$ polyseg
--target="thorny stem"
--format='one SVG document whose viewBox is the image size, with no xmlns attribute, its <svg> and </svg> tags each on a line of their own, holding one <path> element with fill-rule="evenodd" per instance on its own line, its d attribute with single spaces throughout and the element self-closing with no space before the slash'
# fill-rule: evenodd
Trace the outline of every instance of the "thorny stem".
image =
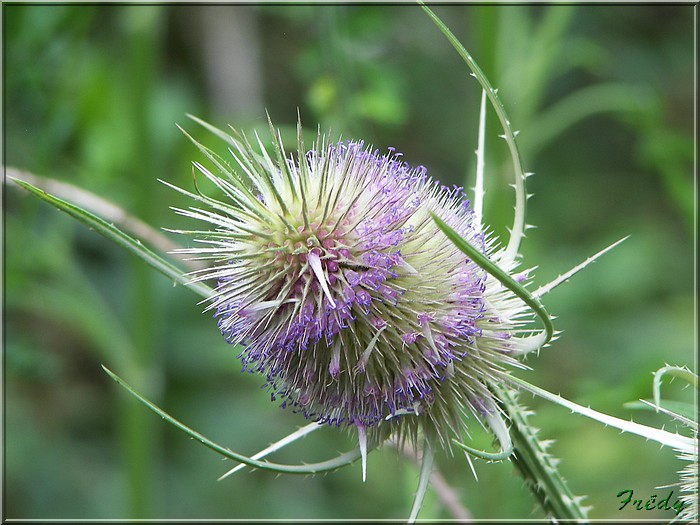
<svg viewBox="0 0 700 525">
<path fill-rule="evenodd" d="M 654 373 L 653 386 L 653 392 L 654 402 L 658 408 L 661 404 L 660 392 L 663 375 L 669 374 L 672 376 L 680 377 L 690 384 L 696 389 L 698 388 L 698 376 L 693 373 L 688 369 L 684 367 L 672 366 L 668 365 L 661 368 Z"/>
<path fill-rule="evenodd" d="M 480 107 L 480 112 L 478 134 L 478 144 L 476 152 L 477 161 L 476 166 L 476 171 L 474 191 L 474 207 L 476 227 L 479 229 L 483 229 L 483 209 L 484 193 L 485 149 L 486 107 L 486 91 L 483 89 Z"/>
<path fill-rule="evenodd" d="M 558 460 L 546 451 L 551 442 L 538 440 L 537 431 L 528 421 L 528 416 L 533 414 L 517 402 L 517 391 L 507 387 L 491 385 L 497 393 L 503 409 L 511 421 L 510 435 L 514 446 L 514 452 L 511 458 L 513 464 L 522 475 L 531 491 L 537 498 L 544 511 L 551 517 L 560 520 L 586 520 L 588 508 L 579 505 L 584 497 L 574 496 L 557 468 Z"/>
<path fill-rule="evenodd" d="M 250 457 L 256 460 L 261 459 L 274 452 L 304 437 L 308 434 L 322 428 L 321 424 L 314 422 L 301 428 L 282 439 L 274 443 Z M 220 481 L 247 466 L 242 463 L 240 463 L 228 471 L 217 480 Z"/>
<path fill-rule="evenodd" d="M 605 248 L 594 255 L 589 257 L 583 262 L 558 277 L 550 282 L 540 287 L 532 293 L 533 297 L 538 298 L 549 292 L 553 289 L 569 279 L 575 274 L 592 263 L 601 256 L 630 237 L 628 235 Z"/>
<path fill-rule="evenodd" d="M 486 93 L 498 117 L 504 132 L 502 136 L 506 141 L 513 164 L 514 174 L 514 187 L 516 196 L 514 222 L 510 234 L 510 238 L 505 253 L 506 258 L 515 262 L 518 255 L 521 240 L 524 236 L 525 224 L 525 211 L 527 198 L 525 188 L 525 174 L 512 127 L 503 105 L 498 97 L 497 92 L 491 85 L 488 79 L 470 54 L 450 30 L 434 12 L 424 4 L 423 0 L 416 0 L 452 45 L 470 69 L 475 77 Z"/>
<path fill-rule="evenodd" d="M 509 375 L 507 379 L 514 386 L 560 405 L 574 412 L 625 432 L 635 434 L 656 441 L 662 445 L 671 447 L 677 450 L 687 450 L 695 444 L 694 440 L 678 434 L 647 426 L 608 415 L 570 401 L 559 395 L 549 392 L 513 375 Z"/>
</svg>

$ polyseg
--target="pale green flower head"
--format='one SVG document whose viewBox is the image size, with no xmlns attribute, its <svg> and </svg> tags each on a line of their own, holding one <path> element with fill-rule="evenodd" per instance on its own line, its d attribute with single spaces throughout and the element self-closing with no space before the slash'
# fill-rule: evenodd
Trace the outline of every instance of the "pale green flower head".
<svg viewBox="0 0 700 525">
<path fill-rule="evenodd" d="M 409 166 L 393 148 L 383 153 L 359 141 L 333 142 L 320 134 L 307 152 L 299 126 L 296 156 L 286 155 L 279 133 L 271 127 L 274 151 L 271 156 L 258 139 L 256 148 L 241 134 L 228 135 L 202 123 L 229 144 L 233 166 L 195 142 L 216 168 L 214 172 L 196 161 L 194 167 L 223 192 L 220 200 L 182 191 L 208 207 L 176 210 L 181 214 L 208 223 L 210 229 L 190 231 L 198 245 L 183 251 L 214 264 L 196 275 L 195 280 L 216 280 L 217 284 L 209 305 L 226 340 L 238 346 L 244 370 L 261 374 L 272 400 L 316 422 L 358 430 L 361 440 L 381 441 L 391 433 L 414 440 L 420 431 L 448 447 L 451 438 L 462 439 L 469 421 L 476 418 L 498 432 L 504 427 L 489 382 L 501 382 L 510 367 L 520 366 L 517 357 L 540 345 L 518 337 L 530 315 L 522 301 L 462 252 L 437 228 L 432 213 L 508 273 L 515 266 L 495 245 L 478 220 L 462 188 L 442 186 L 428 175 L 427 168 Z"/>
</svg>

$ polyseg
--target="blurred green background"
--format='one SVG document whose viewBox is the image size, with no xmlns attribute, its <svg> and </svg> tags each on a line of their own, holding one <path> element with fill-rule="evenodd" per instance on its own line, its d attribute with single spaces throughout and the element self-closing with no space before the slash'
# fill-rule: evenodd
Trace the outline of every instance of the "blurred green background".
<svg viewBox="0 0 700 525">
<path fill-rule="evenodd" d="M 168 208 L 190 204 L 156 179 L 190 188 L 192 160 L 203 160 L 176 127 L 177 122 L 208 144 L 212 140 L 184 115 L 189 112 L 216 124 L 266 133 L 265 109 L 284 130 L 294 125 L 298 109 L 307 130 L 323 129 L 401 151 L 408 163 L 427 166 L 431 175 L 447 184 L 473 185 L 480 88 L 449 44 L 418 6 L 402 5 L 253 6 L 249 5 L 3 5 L 6 165 L 70 183 L 108 199 L 157 229 L 192 226 Z M 320 477 L 292 477 L 245 471 L 217 483 L 230 464 L 169 426 L 132 399 L 100 369 L 108 366 L 183 422 L 239 452 L 253 453 L 305 423 L 302 418 L 271 403 L 259 377 L 241 373 L 235 350 L 227 345 L 195 296 L 68 217 L 11 186 L 5 186 L 4 517 L 8 519 L 406 518 L 419 475 L 415 464 L 389 447 L 371 453 L 366 484 L 357 465 Z M 624 235 L 630 239 L 544 299 L 563 335 L 551 346 L 526 362 L 534 369 L 518 375 L 542 387 L 600 411 L 659 427 L 674 428 L 664 416 L 625 409 L 622 403 L 651 396 L 651 373 L 665 364 L 696 366 L 694 347 L 693 4 L 683 5 L 489 5 L 435 6 L 435 10 L 462 41 L 498 89 L 515 127 L 529 179 L 528 222 L 535 225 L 522 246 L 525 267 L 536 266 L 535 285 L 543 284 Z M 533 421 L 549 440 L 574 493 L 587 495 L 593 518 L 671 518 L 669 512 L 618 511 L 617 492 L 631 487 L 639 497 L 668 493 L 653 488 L 676 482 L 681 463 L 670 450 L 609 428 L 527 395 L 522 400 L 538 412 Z M 511 465 L 476 462 L 477 483 L 462 456 L 439 455 L 438 467 L 474 518 L 537 518 L 543 516 Z M 493 112 L 488 112 L 486 220 L 504 241 L 513 218 L 510 161 Z M 275 457 L 288 462 L 322 460 L 354 445 L 344 433 L 325 428 Z M 430 490 L 420 518 L 452 517 Z M 690 400 L 693 394 L 675 383 L 664 390 L 672 398 Z M 489 447 L 489 439 L 475 426 L 475 442 Z"/>
</svg>

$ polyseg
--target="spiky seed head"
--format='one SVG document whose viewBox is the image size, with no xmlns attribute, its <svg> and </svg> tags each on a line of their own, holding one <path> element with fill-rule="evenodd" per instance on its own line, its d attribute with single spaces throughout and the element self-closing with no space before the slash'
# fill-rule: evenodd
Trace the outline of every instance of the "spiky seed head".
<svg viewBox="0 0 700 525">
<path fill-rule="evenodd" d="M 439 230 L 430 216 L 431 211 L 489 257 L 511 270 L 514 262 L 497 260 L 502 253 L 479 227 L 462 188 L 441 186 L 427 175 L 426 167 L 410 167 L 392 148 L 384 155 L 359 141 L 333 142 L 319 134 L 311 150 L 305 151 L 300 127 L 297 157 L 286 155 L 278 132 L 273 132 L 274 153 L 271 157 L 259 140 L 255 149 L 244 135 L 214 131 L 229 143 L 236 168 L 195 142 L 220 173 L 215 174 L 196 162 L 195 167 L 226 194 L 223 202 L 181 190 L 209 207 L 176 211 L 211 224 L 215 229 L 195 232 L 199 246 L 182 250 L 215 263 L 196 276 L 196 280 L 215 279 L 218 283 L 209 305 L 226 340 L 243 348 L 239 356 L 245 370 L 262 374 L 273 399 L 317 422 L 354 427 L 375 438 L 397 432 L 400 438 L 415 438 L 420 429 L 448 446 L 451 437 L 460 437 L 469 415 L 484 416 L 498 409 L 486 382 L 499 381 L 509 365 L 517 365 L 515 337 L 526 315 L 519 300 L 454 246 Z"/>
</svg>

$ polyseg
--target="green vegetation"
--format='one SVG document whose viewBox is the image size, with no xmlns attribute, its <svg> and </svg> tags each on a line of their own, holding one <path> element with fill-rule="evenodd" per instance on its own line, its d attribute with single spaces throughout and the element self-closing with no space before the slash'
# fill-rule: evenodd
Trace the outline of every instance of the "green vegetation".
<svg viewBox="0 0 700 525">
<path fill-rule="evenodd" d="M 191 203 L 156 179 L 192 189 L 191 162 L 202 156 L 176 127 L 177 123 L 212 148 L 220 147 L 186 117 L 189 112 L 221 128 L 229 124 L 267 136 L 266 110 L 294 144 L 297 111 L 306 130 L 331 129 L 337 137 L 363 139 L 381 150 L 391 146 L 445 184 L 474 185 L 480 88 L 459 57 L 418 6 L 333 5 L 319 6 L 52 5 L 4 4 L 5 163 L 9 166 L 76 186 L 111 201 L 157 230 L 193 226 L 168 208 Z M 8 183 L 5 190 L 5 519 L 406 518 L 416 486 L 419 467 L 388 446 L 369 454 L 367 482 L 362 484 L 360 464 L 319 477 L 285 477 L 248 469 L 216 482 L 232 466 L 168 425 L 118 387 L 99 365 L 108 367 L 179 420 L 225 446 L 250 455 L 307 423 L 302 417 L 271 403 L 259 377 L 241 373 L 235 349 L 225 343 L 197 296 L 76 221 Z M 629 410 L 623 404 L 652 396 L 652 373 L 667 364 L 693 367 L 694 353 L 693 5 L 689 5 L 435 6 L 435 10 L 465 45 L 498 92 L 514 125 L 525 170 L 529 171 L 527 222 L 536 226 L 522 243 L 524 267 L 534 267 L 534 286 L 548 282 L 619 238 L 630 238 L 541 300 L 562 334 L 518 375 L 531 383 L 601 412 L 674 431 L 664 414 Z M 517 400 L 536 412 L 529 419 L 543 439 L 556 439 L 550 449 L 575 494 L 585 494 L 592 519 L 640 518 L 633 508 L 619 510 L 621 489 L 650 496 L 656 487 L 677 482 L 682 463 L 670 450 L 603 426 L 524 393 Z M 436 451 L 435 464 L 474 518 L 538 518 L 542 513 L 510 463 L 475 462 L 478 482 L 463 461 Z M 512 164 L 494 111 L 487 112 L 485 221 L 504 240 L 513 218 Z M 323 428 L 270 458 L 277 463 L 318 462 L 356 446 L 344 433 Z M 420 518 L 453 517 L 429 487 Z M 693 394 L 678 381 L 664 386 L 664 398 L 690 401 Z M 491 449 L 488 435 L 474 428 L 474 448 Z M 660 509 L 643 518 L 672 518 Z"/>
</svg>

